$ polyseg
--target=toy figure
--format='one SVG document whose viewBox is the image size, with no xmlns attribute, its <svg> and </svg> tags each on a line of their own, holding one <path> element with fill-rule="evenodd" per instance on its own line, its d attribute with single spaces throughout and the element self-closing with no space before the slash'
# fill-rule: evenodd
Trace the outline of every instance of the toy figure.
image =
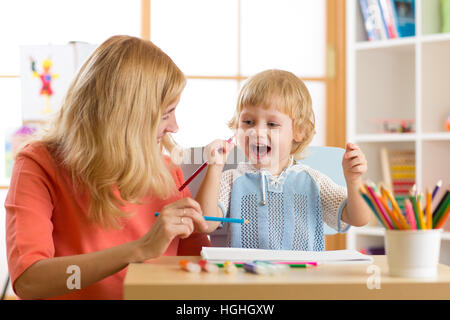
<svg viewBox="0 0 450 320">
<path fill-rule="evenodd" d="M 45 59 L 42 64 L 43 71 L 40 75 L 36 69 L 36 63 L 32 57 L 30 57 L 31 63 L 31 67 L 34 77 L 41 79 L 42 85 L 40 95 L 44 95 L 45 99 L 45 109 L 41 110 L 41 114 L 47 114 L 52 112 L 50 105 L 50 98 L 53 93 L 53 91 L 51 87 L 51 83 L 52 79 L 58 78 L 60 76 L 57 74 L 51 74 L 50 70 L 52 66 L 52 61 L 49 59 Z"/>
</svg>

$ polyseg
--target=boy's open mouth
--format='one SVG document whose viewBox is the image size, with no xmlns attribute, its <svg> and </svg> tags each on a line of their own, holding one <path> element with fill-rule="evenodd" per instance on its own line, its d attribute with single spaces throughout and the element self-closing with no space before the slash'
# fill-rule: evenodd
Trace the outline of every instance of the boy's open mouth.
<svg viewBox="0 0 450 320">
<path fill-rule="evenodd" d="M 272 148 L 268 145 L 264 144 L 250 144 L 250 151 L 258 160 L 266 156 L 270 153 L 271 149 Z"/>
</svg>

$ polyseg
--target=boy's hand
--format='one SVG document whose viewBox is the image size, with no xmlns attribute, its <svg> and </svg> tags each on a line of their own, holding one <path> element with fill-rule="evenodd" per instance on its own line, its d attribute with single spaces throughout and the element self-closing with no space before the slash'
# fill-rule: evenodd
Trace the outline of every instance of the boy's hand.
<svg viewBox="0 0 450 320">
<path fill-rule="evenodd" d="M 219 166 L 223 167 L 225 164 L 229 153 L 234 147 L 234 142 L 229 142 L 222 140 L 215 140 L 207 145 L 204 150 L 206 158 L 208 162 L 208 165 Z"/>
<path fill-rule="evenodd" d="M 343 157 L 342 163 L 344 174 L 347 184 L 351 184 L 359 186 L 362 182 L 362 176 L 367 170 L 367 161 L 365 156 L 358 146 L 352 143 L 347 143 L 345 153 Z"/>
</svg>

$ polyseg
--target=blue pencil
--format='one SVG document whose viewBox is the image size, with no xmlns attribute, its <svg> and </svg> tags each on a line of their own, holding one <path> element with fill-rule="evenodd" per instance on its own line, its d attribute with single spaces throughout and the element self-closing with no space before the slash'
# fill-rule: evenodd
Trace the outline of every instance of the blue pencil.
<svg viewBox="0 0 450 320">
<path fill-rule="evenodd" d="M 434 198 L 437 193 L 439 189 L 442 185 L 442 180 L 439 180 L 436 185 L 432 193 L 432 199 L 434 199 Z"/>
<path fill-rule="evenodd" d="M 204 216 L 204 219 L 207 221 L 215 221 L 229 223 L 238 223 L 245 224 L 249 223 L 249 220 L 244 219 L 228 218 L 214 217 L 208 216 Z M 159 216 L 159 212 L 157 212 L 156 211 L 155 216 Z"/>
</svg>

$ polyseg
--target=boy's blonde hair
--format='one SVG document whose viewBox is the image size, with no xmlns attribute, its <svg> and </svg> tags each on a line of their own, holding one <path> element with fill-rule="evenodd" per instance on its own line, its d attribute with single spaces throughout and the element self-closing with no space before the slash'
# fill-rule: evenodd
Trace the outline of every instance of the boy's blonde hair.
<svg viewBox="0 0 450 320">
<path fill-rule="evenodd" d="M 68 169 L 77 185 L 87 188 L 90 198 L 89 215 L 92 221 L 104 227 L 108 226 L 119 227 L 119 218 L 130 215 L 121 208 L 125 203 L 139 203 L 142 197 L 149 194 L 165 199 L 176 192 L 176 186 L 167 164 L 157 143 L 157 132 L 161 117 L 166 108 L 178 98 L 185 86 L 185 76 L 168 56 L 151 42 L 128 36 L 113 36 L 98 47 L 84 64 L 70 86 L 60 111 L 50 129 L 41 140 L 62 164 Z M 170 136 L 166 135 L 161 143 L 169 149 L 174 145 Z"/>
<path fill-rule="evenodd" d="M 303 81 L 292 73 L 281 70 L 266 70 L 249 78 L 240 91 L 236 108 L 233 118 L 228 125 L 233 130 L 237 130 L 239 126 L 239 117 L 244 107 L 260 106 L 266 108 L 274 106 L 281 112 L 289 116 L 293 119 L 293 128 L 294 134 L 298 134 L 301 138 L 300 142 L 294 142 L 291 150 L 291 154 L 296 159 L 300 158 L 300 154 L 311 141 L 315 132 L 315 122 L 311 97 L 307 88 Z"/>
</svg>

